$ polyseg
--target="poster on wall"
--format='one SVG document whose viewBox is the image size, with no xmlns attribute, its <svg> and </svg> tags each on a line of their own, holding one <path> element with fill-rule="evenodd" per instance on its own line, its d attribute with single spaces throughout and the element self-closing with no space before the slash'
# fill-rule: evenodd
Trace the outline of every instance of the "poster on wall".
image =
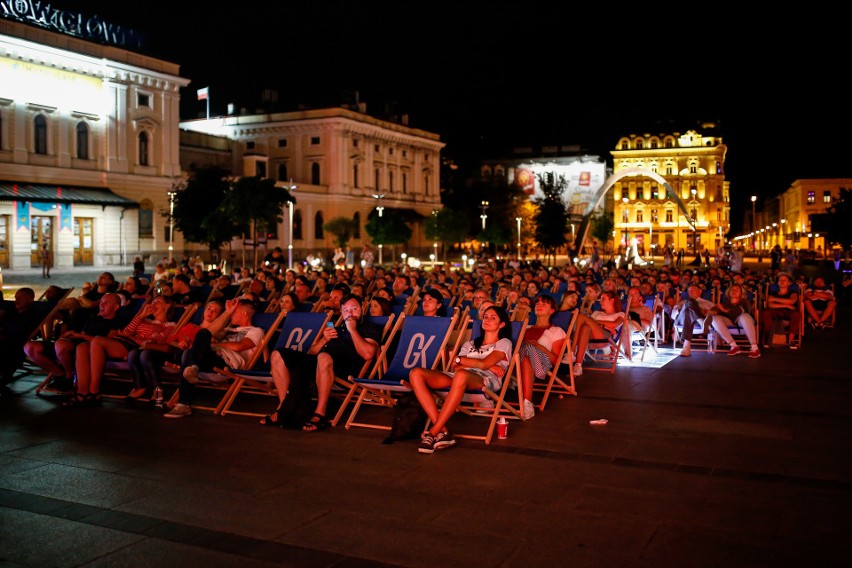
<svg viewBox="0 0 852 568">
<path fill-rule="evenodd" d="M 60 204 L 60 232 L 65 231 L 72 232 L 72 204 Z"/>
<path fill-rule="evenodd" d="M 16 206 L 16 216 L 17 222 L 16 227 L 16 231 L 23 231 L 30 232 L 30 211 L 28 202 L 15 202 Z"/>
</svg>

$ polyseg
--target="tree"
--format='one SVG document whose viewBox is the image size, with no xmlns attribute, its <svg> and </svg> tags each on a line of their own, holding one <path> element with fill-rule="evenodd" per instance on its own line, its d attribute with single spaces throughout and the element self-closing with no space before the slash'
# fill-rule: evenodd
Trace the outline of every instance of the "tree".
<svg viewBox="0 0 852 568">
<path fill-rule="evenodd" d="M 405 220 L 405 215 L 398 209 L 385 207 L 383 216 L 379 216 L 375 209 L 370 212 L 365 230 L 376 245 L 392 245 L 405 243 L 411 238 L 413 231 L 408 225 Z"/>
<path fill-rule="evenodd" d="M 336 243 L 338 247 L 345 248 L 357 229 L 357 224 L 355 220 L 351 218 L 341 216 L 332 219 L 323 225 L 323 229 L 335 235 Z"/>
<path fill-rule="evenodd" d="M 195 169 L 188 177 L 183 189 L 178 189 L 174 201 L 174 218 L 175 228 L 180 231 L 187 242 L 206 244 L 211 252 L 217 252 L 223 243 L 230 241 L 235 234 L 234 225 L 227 219 L 222 219 L 218 211 L 229 190 L 228 172 L 216 166 Z M 216 222 L 209 222 L 214 218 Z"/>
<path fill-rule="evenodd" d="M 252 236 L 251 241 L 254 252 L 254 266 L 258 266 L 258 234 L 264 234 L 283 220 L 281 214 L 284 204 L 296 202 L 289 191 L 282 187 L 276 187 L 274 180 L 257 176 L 240 177 L 232 183 L 231 188 L 222 204 L 221 209 L 226 218 L 239 220 L 239 226 L 244 237 L 247 231 Z"/>
<path fill-rule="evenodd" d="M 591 219 L 593 225 L 590 232 L 592 237 L 596 239 L 602 243 L 605 251 L 609 242 L 612 237 L 612 233 L 614 226 L 614 221 L 611 215 L 601 210 L 599 210 Z"/>
<path fill-rule="evenodd" d="M 455 208 L 445 207 L 428 217 L 425 222 L 425 234 L 426 238 L 443 244 L 443 259 L 446 263 L 446 256 L 448 248 L 453 245 L 464 241 L 470 231 L 468 215 L 465 212 Z"/>
<path fill-rule="evenodd" d="M 563 198 L 568 182 L 564 175 L 556 176 L 548 172 L 547 174 L 538 174 L 539 187 L 544 195 L 533 199 L 538 208 L 534 218 L 535 222 L 535 238 L 545 251 L 546 255 L 552 256 L 554 265 L 556 254 L 558 248 L 566 245 L 568 241 L 567 237 L 569 214 Z"/>
</svg>

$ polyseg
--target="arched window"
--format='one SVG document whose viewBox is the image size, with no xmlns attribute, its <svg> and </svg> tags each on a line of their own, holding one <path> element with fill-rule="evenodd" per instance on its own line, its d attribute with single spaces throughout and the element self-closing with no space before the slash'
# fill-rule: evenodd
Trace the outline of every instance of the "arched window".
<svg viewBox="0 0 852 568">
<path fill-rule="evenodd" d="M 34 153 L 44 155 L 48 154 L 47 139 L 47 123 L 46 118 L 42 115 L 37 115 L 34 119 Z"/>
<path fill-rule="evenodd" d="M 147 133 L 143 131 L 139 133 L 138 138 L 138 159 L 139 165 L 144 166 L 149 166 L 149 142 Z"/>
<path fill-rule="evenodd" d="M 320 176 L 320 167 L 319 163 L 315 162 L 311 164 L 311 184 L 315 185 L 319 185 L 321 183 Z"/>
<path fill-rule="evenodd" d="M 288 169 L 286 164 L 278 164 L 278 175 L 277 179 L 280 181 L 287 181 L 289 177 L 288 174 Z"/>
<path fill-rule="evenodd" d="M 294 212 L 293 221 L 293 238 L 299 240 L 303 239 L 303 226 L 301 210 L 297 208 Z"/>
<path fill-rule="evenodd" d="M 357 239 L 361 239 L 361 227 L 360 212 L 355 212 L 353 216 L 354 226 L 353 234 L 353 238 Z"/>
<path fill-rule="evenodd" d="M 323 218 L 322 212 L 317 212 L 315 215 L 315 239 L 324 239 Z"/>
<path fill-rule="evenodd" d="M 643 149 L 644 146 L 643 141 L 644 140 L 638 139 L 636 141 L 636 149 Z"/>
<path fill-rule="evenodd" d="M 89 129 L 86 123 L 81 121 L 76 125 L 76 148 L 77 158 L 83 160 L 89 159 Z"/>
</svg>

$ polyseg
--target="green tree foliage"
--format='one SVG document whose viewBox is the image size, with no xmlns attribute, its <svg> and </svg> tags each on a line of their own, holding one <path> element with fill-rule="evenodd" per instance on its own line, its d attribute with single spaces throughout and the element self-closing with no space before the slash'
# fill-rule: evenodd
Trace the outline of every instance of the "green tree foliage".
<svg viewBox="0 0 852 568">
<path fill-rule="evenodd" d="M 614 228 L 614 221 L 612 215 L 601 210 L 600 210 L 591 218 L 592 227 L 590 232 L 591 236 L 603 244 L 605 251 L 612 239 L 612 232 Z"/>
<path fill-rule="evenodd" d="M 413 233 L 412 229 L 408 225 L 397 209 L 385 207 L 383 216 L 378 215 L 374 209 L 370 214 L 368 221 L 365 227 L 366 232 L 371 238 L 374 244 L 390 245 L 406 243 L 411 237 Z"/>
<path fill-rule="evenodd" d="M 448 249 L 454 245 L 463 241 L 470 234 L 469 221 L 469 216 L 463 211 L 455 208 L 445 207 L 438 211 L 436 215 L 430 215 L 425 221 L 425 234 L 427 239 L 443 244 L 443 257 L 445 262 Z"/>
<path fill-rule="evenodd" d="M 226 218 L 220 218 L 219 209 L 229 190 L 228 172 L 218 167 L 197 168 L 189 175 L 182 189 L 177 189 L 174 205 L 174 221 L 176 230 L 180 231 L 187 242 L 206 244 L 212 253 L 216 251 L 236 234 L 232 223 Z"/>
<path fill-rule="evenodd" d="M 282 209 L 289 202 L 295 203 L 295 200 L 287 189 L 280 187 L 276 187 L 274 180 L 267 178 L 250 176 L 239 178 L 232 183 L 231 188 L 222 204 L 221 209 L 226 218 L 239 220 L 239 226 L 243 235 L 247 233 L 252 236 L 251 240 L 254 251 L 254 266 L 258 265 L 258 242 L 257 235 L 265 233 L 282 221 Z"/>
<path fill-rule="evenodd" d="M 355 220 L 350 218 L 341 216 L 332 219 L 323 225 L 323 229 L 333 234 L 335 238 L 338 247 L 345 248 L 357 229 L 357 224 Z"/>
<path fill-rule="evenodd" d="M 537 206 L 538 210 L 534 216 L 535 228 L 534 235 L 535 239 L 544 250 L 546 255 L 551 256 L 554 264 L 557 249 L 566 245 L 568 241 L 567 234 L 569 230 L 569 219 L 568 210 L 563 198 L 569 182 L 564 175 L 556 176 L 550 173 L 537 175 L 539 187 L 544 195 L 533 199 L 533 203 Z"/>
</svg>

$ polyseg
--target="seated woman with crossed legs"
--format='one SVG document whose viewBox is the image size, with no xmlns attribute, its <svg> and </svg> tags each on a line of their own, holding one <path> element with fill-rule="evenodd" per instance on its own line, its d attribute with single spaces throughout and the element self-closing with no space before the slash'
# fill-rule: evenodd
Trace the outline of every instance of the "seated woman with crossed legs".
<svg viewBox="0 0 852 568">
<path fill-rule="evenodd" d="M 454 360 L 451 372 L 422 368 L 414 368 L 408 377 L 418 400 L 432 423 L 432 427 L 422 435 L 418 452 L 430 454 L 455 444 L 455 439 L 446 427 L 448 420 L 452 417 L 462 400 L 466 390 L 485 387 L 492 391 L 499 391 L 502 387 L 502 380 L 507 370 L 513 347 L 511 341 L 511 323 L 507 312 L 501 307 L 492 305 L 485 309 L 482 316 L 481 333 L 477 338 L 468 341 L 460 348 L 458 357 Z M 447 388 L 451 389 L 439 410 L 431 390 Z"/>
</svg>

